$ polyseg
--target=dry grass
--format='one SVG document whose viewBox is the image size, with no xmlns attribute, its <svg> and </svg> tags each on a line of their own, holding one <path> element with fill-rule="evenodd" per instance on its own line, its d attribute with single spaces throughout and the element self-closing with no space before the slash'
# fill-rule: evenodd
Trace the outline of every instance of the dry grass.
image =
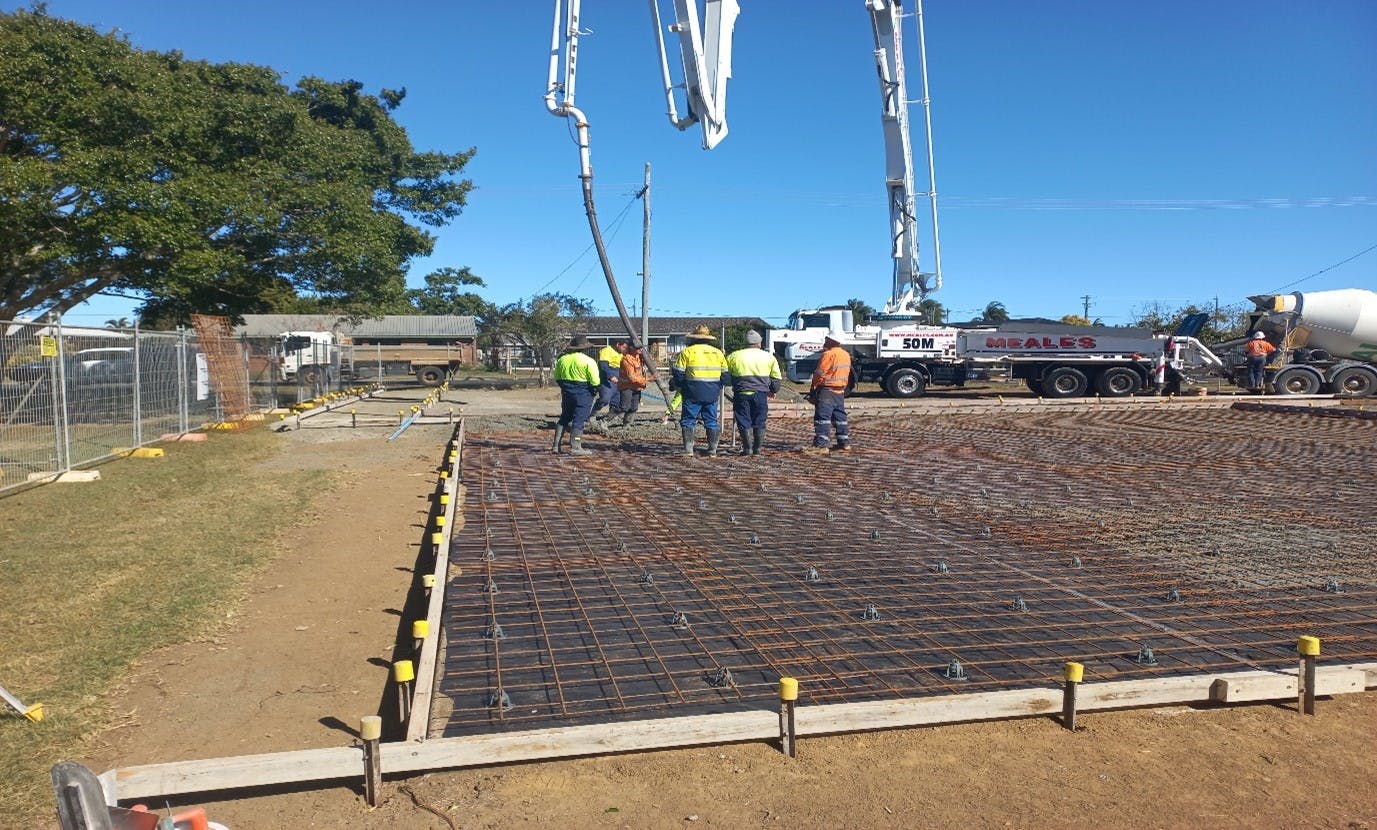
<svg viewBox="0 0 1377 830">
<path fill-rule="evenodd" d="M 136 660 L 154 648 L 207 635 L 231 615 L 253 570 L 275 552 L 280 531 L 302 514 L 302 494 L 324 494 L 320 473 L 276 471 L 261 463 L 281 450 L 266 429 L 240 433 L 215 433 L 204 444 L 170 444 L 163 459 L 123 459 L 100 466 L 102 480 L 86 484 L 52 484 L 0 498 L 0 683 L 28 704 L 45 703 L 46 719 L 38 725 L 8 714 L 0 718 L 0 825 L 19 816 L 51 815 L 50 765 L 78 753 L 83 740 L 111 721 L 104 694 Z"/>
</svg>

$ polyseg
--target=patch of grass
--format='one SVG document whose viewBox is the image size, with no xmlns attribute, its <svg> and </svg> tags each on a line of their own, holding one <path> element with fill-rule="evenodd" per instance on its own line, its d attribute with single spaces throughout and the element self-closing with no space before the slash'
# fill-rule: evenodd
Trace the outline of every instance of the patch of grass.
<svg viewBox="0 0 1377 830">
<path fill-rule="evenodd" d="M 203 636 L 220 625 L 243 596 L 248 577 L 277 551 L 279 534 L 302 514 L 304 492 L 317 499 L 329 490 L 318 471 L 284 472 L 264 463 L 283 449 L 271 433 L 261 429 L 238 433 L 213 433 L 205 443 L 167 444 L 164 459 L 122 459 L 100 466 L 101 481 L 82 484 L 50 484 L 0 499 L 0 683 L 28 704 L 45 703 L 45 720 L 36 724 L 15 716 L 0 716 L 0 815 L 8 819 L 51 817 L 54 809 L 48 775 L 52 763 L 79 753 L 82 740 L 110 722 L 104 695 L 137 659 L 154 649 Z"/>
</svg>

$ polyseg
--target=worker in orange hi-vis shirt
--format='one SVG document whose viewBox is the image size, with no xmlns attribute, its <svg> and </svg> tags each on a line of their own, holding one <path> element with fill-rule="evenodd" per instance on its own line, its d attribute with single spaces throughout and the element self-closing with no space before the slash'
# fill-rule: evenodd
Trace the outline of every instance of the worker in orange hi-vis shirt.
<svg viewBox="0 0 1377 830">
<path fill-rule="evenodd" d="M 852 367 L 850 354 L 841 347 L 839 339 L 830 332 L 824 343 L 824 350 L 813 374 L 809 397 L 815 406 L 814 421 L 814 440 L 811 450 L 815 452 L 827 452 L 831 433 L 835 427 L 836 444 L 830 449 L 843 452 L 850 447 L 849 426 L 845 409 L 845 393 L 850 381 Z"/>
<path fill-rule="evenodd" d="M 1247 359 L 1248 378 L 1249 388 L 1256 391 L 1262 391 L 1265 379 L 1265 366 L 1270 356 L 1276 351 L 1276 347 L 1266 340 L 1265 334 L 1261 331 L 1256 331 L 1247 342 L 1245 348 Z"/>
</svg>

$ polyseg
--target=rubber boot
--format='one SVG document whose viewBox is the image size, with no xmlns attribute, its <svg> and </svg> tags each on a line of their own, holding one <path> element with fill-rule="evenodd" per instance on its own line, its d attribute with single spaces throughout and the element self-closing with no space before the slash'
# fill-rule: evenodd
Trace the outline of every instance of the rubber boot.
<svg viewBox="0 0 1377 830">
<path fill-rule="evenodd" d="M 753 430 L 753 440 L 751 452 L 752 455 L 761 455 L 763 452 L 763 444 L 765 436 L 765 428 L 758 428 Z"/>
<path fill-rule="evenodd" d="M 681 434 L 683 441 L 683 454 L 692 458 L 695 436 L 695 432 L 693 427 L 681 427 Z"/>
<path fill-rule="evenodd" d="M 707 429 L 708 450 L 707 455 L 711 457 L 716 457 L 721 433 L 719 429 Z"/>
<path fill-rule="evenodd" d="M 570 431 L 571 437 L 571 447 L 570 454 L 576 456 L 584 456 L 591 455 L 593 452 L 582 447 L 582 436 L 583 430 L 579 429 L 574 429 Z"/>
<path fill-rule="evenodd" d="M 752 441 L 753 437 L 752 431 L 745 427 L 737 426 L 741 441 L 741 455 L 747 455 L 754 454 Z"/>
<path fill-rule="evenodd" d="M 561 446 L 566 428 L 564 425 L 556 425 L 552 449 L 553 453 L 557 454 L 561 453 Z"/>
<path fill-rule="evenodd" d="M 632 416 L 632 412 L 627 412 L 622 414 L 621 425 L 626 426 L 630 425 Z"/>
</svg>

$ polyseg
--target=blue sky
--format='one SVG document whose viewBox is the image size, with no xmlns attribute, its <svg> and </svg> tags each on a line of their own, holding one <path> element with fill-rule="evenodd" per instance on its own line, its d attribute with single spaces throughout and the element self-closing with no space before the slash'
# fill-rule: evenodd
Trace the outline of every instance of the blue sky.
<svg viewBox="0 0 1377 830">
<path fill-rule="evenodd" d="M 1234 303 L 1274 289 L 1377 288 L 1377 249 L 1294 286 L 1296 282 L 1377 244 L 1377 1 L 1159 0 L 1151 4 L 1078 0 L 928 0 L 925 4 L 945 286 L 936 296 L 962 320 L 997 299 L 1017 316 L 1078 314 L 1088 293 L 1091 316 L 1121 324 L 1146 303 Z M 640 204 L 632 200 L 646 162 L 653 164 L 652 312 L 756 315 L 778 321 L 795 308 L 860 298 L 881 305 L 891 282 L 879 107 L 868 19 L 860 0 L 742 1 L 729 102 L 730 136 L 713 152 L 702 151 L 696 132 L 680 134 L 666 122 L 648 8 L 637 0 L 584 0 L 578 103 L 590 119 L 599 211 L 623 295 L 639 298 Z M 489 283 L 484 296 L 501 303 L 549 290 L 584 296 L 611 310 L 584 219 L 569 126 L 542 108 L 552 9 L 548 2 L 237 2 L 48 0 L 49 13 L 125 33 L 137 46 L 275 67 L 289 83 L 306 73 L 409 91 L 398 116 L 420 149 L 479 149 L 466 174 L 478 185 L 463 216 L 441 231 L 434 256 L 412 266 L 412 285 L 435 266 L 469 266 Z M 129 314 L 130 304 L 102 299 L 69 315 L 74 324 Z M 923 268 L 931 269 L 928 222 L 923 211 Z M 918 97 L 916 56 L 910 54 L 910 98 Z"/>
</svg>

